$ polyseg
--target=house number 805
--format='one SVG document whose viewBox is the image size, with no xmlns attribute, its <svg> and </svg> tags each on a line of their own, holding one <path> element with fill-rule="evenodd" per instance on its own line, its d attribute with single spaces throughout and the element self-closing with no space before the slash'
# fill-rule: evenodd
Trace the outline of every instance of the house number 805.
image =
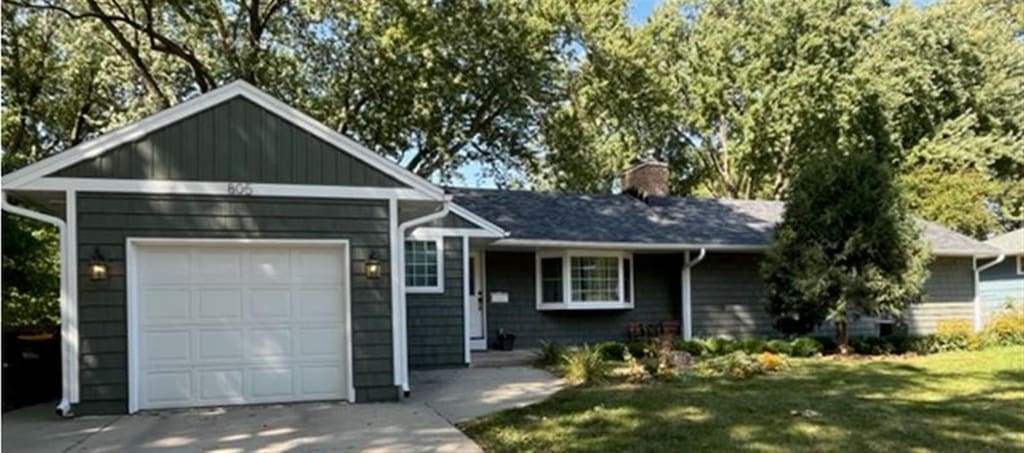
<svg viewBox="0 0 1024 453">
<path fill-rule="evenodd" d="M 227 189 L 228 194 L 232 195 L 243 196 L 249 196 L 253 194 L 253 189 L 249 183 L 241 182 L 233 182 L 228 184 Z"/>
</svg>

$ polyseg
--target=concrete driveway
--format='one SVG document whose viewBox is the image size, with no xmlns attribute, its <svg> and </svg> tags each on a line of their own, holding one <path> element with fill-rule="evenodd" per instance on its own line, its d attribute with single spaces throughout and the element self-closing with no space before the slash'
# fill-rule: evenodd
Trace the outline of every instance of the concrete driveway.
<svg viewBox="0 0 1024 453">
<path fill-rule="evenodd" d="M 479 447 L 454 427 L 451 423 L 499 410 L 538 401 L 561 387 L 561 382 L 545 372 L 531 368 L 513 367 L 429 371 L 414 374 L 412 397 L 397 403 L 355 404 L 327 402 L 146 412 L 131 416 L 85 416 L 62 420 L 53 413 L 54 404 L 39 405 L 4 414 L 2 418 L 2 450 L 16 452 L 214 451 L 219 452 L 263 451 L 267 452 L 320 451 L 479 452 Z"/>
</svg>

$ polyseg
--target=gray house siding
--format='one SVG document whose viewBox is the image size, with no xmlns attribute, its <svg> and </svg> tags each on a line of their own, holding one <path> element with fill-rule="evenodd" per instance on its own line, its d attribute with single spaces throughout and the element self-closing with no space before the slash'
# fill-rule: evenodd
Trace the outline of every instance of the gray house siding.
<svg viewBox="0 0 1024 453">
<path fill-rule="evenodd" d="M 379 187 L 404 187 L 402 183 L 250 101 L 240 97 L 213 107 L 153 132 L 138 140 L 124 144 L 102 155 L 56 172 L 51 176 L 167 180 L 246 182 L 364 186 Z"/>
<path fill-rule="evenodd" d="M 79 192 L 78 197 L 78 237 L 80 376 L 81 403 L 75 408 L 78 414 L 127 412 L 127 347 L 125 245 L 127 237 L 218 238 L 349 239 L 351 247 L 351 303 L 352 311 L 354 384 L 358 401 L 395 400 L 399 393 L 393 382 L 389 261 L 388 207 L 385 201 L 284 198 L 95 194 Z M 110 263 L 108 281 L 89 280 L 87 265 L 96 247 Z M 367 279 L 362 275 L 363 261 L 374 250 L 384 264 L 380 279 Z"/>
<path fill-rule="evenodd" d="M 692 286 L 693 335 L 700 337 L 716 336 L 745 337 L 779 335 L 765 309 L 764 289 L 759 272 L 760 254 L 710 254 L 693 269 L 691 280 Z M 925 285 L 926 301 L 911 307 L 906 317 L 910 332 L 915 334 L 932 333 L 939 320 L 960 319 L 971 320 L 973 316 L 973 275 L 971 258 L 937 257 L 930 267 L 931 275 Z M 861 318 L 850 326 L 850 335 L 876 335 L 878 331 L 874 320 Z M 832 331 L 832 326 L 822 326 L 820 333 L 829 335 Z"/>
<path fill-rule="evenodd" d="M 488 303 L 486 310 L 487 314 L 488 337 L 494 339 L 499 328 L 516 335 L 516 348 L 538 348 L 544 340 L 567 344 L 611 340 L 625 340 L 628 322 L 657 323 L 667 320 L 678 320 L 680 310 L 680 283 L 681 256 L 677 255 L 634 254 L 635 287 L 635 306 L 632 310 L 540 311 L 536 310 L 535 257 L 534 252 L 487 251 L 484 259 L 487 292 L 505 291 L 509 293 L 509 303 Z"/>
<path fill-rule="evenodd" d="M 444 292 L 440 294 L 425 294 L 413 293 L 407 295 L 409 366 L 414 369 L 460 366 L 465 364 L 465 343 L 462 238 L 445 238 L 444 243 Z"/>
<path fill-rule="evenodd" d="M 1017 256 L 1008 255 L 1003 262 L 983 271 L 980 275 L 979 294 L 983 303 L 983 311 L 986 317 L 998 312 L 1004 308 L 1008 301 L 1014 301 L 1018 304 L 1024 303 L 1024 275 L 1017 274 Z"/>
</svg>

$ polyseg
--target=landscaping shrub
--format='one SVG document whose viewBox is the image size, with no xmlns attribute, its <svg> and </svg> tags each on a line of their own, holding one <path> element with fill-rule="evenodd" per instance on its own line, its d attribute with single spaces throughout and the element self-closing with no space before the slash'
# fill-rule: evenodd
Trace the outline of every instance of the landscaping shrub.
<svg viewBox="0 0 1024 453">
<path fill-rule="evenodd" d="M 706 339 L 704 346 L 709 355 L 716 356 L 726 355 L 741 349 L 739 342 L 728 338 L 718 337 Z"/>
<path fill-rule="evenodd" d="M 1011 303 L 1008 303 L 1006 308 L 997 314 L 993 315 L 986 324 L 981 335 L 986 346 L 997 346 L 1024 345 L 1024 304 L 1016 307 Z"/>
<path fill-rule="evenodd" d="M 643 383 L 649 381 L 651 377 L 651 374 L 642 362 L 632 355 L 628 349 L 624 349 L 624 355 L 623 359 L 626 365 L 627 370 L 626 375 L 627 382 L 632 383 Z"/>
<path fill-rule="evenodd" d="M 767 342 L 765 351 L 777 354 L 791 355 L 792 351 L 791 348 L 790 343 L 784 340 L 778 339 L 774 339 Z"/>
<path fill-rule="evenodd" d="M 838 345 L 835 340 L 832 336 L 816 336 L 812 338 L 819 342 L 822 346 L 821 352 L 824 354 L 834 354 L 838 349 Z"/>
<path fill-rule="evenodd" d="M 764 352 L 768 349 L 768 342 L 762 339 L 753 338 L 740 341 L 740 349 L 749 354 L 758 354 Z"/>
<path fill-rule="evenodd" d="M 823 348 L 822 344 L 813 338 L 807 337 L 800 337 L 795 339 L 790 343 L 791 355 L 794 357 L 811 357 L 821 352 Z"/>
<path fill-rule="evenodd" d="M 565 352 L 562 357 L 562 369 L 564 377 L 570 384 L 579 385 L 591 384 L 603 382 L 607 376 L 608 368 L 608 364 L 604 359 L 600 350 L 596 348 L 592 348 L 588 345 L 584 345 L 582 348 Z"/>
<path fill-rule="evenodd" d="M 565 350 L 565 348 L 554 342 L 545 340 L 541 343 L 540 357 L 539 360 L 542 367 L 550 367 L 558 365 L 562 359 Z"/>
<path fill-rule="evenodd" d="M 937 349 L 935 336 L 931 335 L 924 336 L 919 336 L 907 337 L 904 352 L 913 352 L 922 355 L 929 354 L 936 351 Z"/>
<path fill-rule="evenodd" d="M 961 319 L 955 320 L 945 320 L 938 322 L 936 330 L 934 347 L 937 352 L 965 350 L 975 350 L 980 348 L 980 339 L 974 334 L 972 326 L 968 321 Z"/>
<path fill-rule="evenodd" d="M 649 343 L 645 341 L 636 340 L 628 343 L 625 346 L 629 353 L 636 358 L 642 358 L 648 356 L 648 351 L 650 347 Z"/>
<path fill-rule="evenodd" d="M 759 355 L 751 355 L 741 351 L 736 351 L 719 357 L 711 358 L 700 363 L 697 368 L 702 374 L 717 375 L 726 375 L 741 379 L 764 373 L 769 370 L 765 369 L 766 364 L 777 370 L 783 369 L 786 365 L 783 357 L 772 353 L 763 353 Z"/>
<path fill-rule="evenodd" d="M 694 339 L 690 340 L 680 340 L 676 342 L 675 347 L 678 350 L 686 352 L 695 357 L 703 356 L 707 354 L 705 347 L 705 342 L 699 339 Z"/>
<path fill-rule="evenodd" d="M 610 341 L 597 344 L 595 348 L 599 350 L 603 358 L 610 361 L 622 361 L 624 360 L 627 349 L 626 345 L 618 342 Z"/>
<path fill-rule="evenodd" d="M 788 363 L 783 355 L 773 353 L 767 351 L 757 355 L 757 361 L 764 373 L 765 372 L 772 372 L 781 371 L 788 368 Z"/>
</svg>

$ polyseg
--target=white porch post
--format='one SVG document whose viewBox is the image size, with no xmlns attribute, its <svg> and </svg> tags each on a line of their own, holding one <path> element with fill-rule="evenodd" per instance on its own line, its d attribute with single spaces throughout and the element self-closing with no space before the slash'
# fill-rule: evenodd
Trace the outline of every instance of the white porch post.
<svg viewBox="0 0 1024 453">
<path fill-rule="evenodd" d="M 681 279 L 682 289 L 682 309 L 681 313 L 682 321 L 682 331 L 684 340 L 688 340 L 692 339 L 692 311 L 691 288 L 690 251 L 684 252 L 684 261 Z"/>
</svg>

